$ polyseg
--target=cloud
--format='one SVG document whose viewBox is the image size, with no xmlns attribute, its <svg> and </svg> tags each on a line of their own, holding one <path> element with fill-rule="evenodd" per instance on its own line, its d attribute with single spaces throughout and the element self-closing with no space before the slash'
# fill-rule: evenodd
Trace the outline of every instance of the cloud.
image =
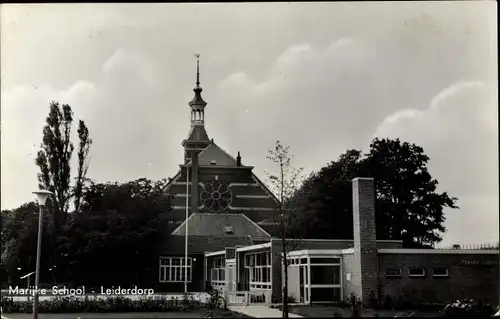
<svg viewBox="0 0 500 319">
<path fill-rule="evenodd" d="M 430 158 L 429 167 L 430 172 L 439 182 L 439 189 L 459 198 L 460 210 L 447 211 L 447 221 L 448 233 L 445 238 L 446 243 L 451 244 L 456 242 L 475 243 L 486 240 L 493 242 L 498 240 L 498 218 L 499 214 L 497 177 L 498 173 L 498 141 L 496 87 L 480 81 L 459 81 L 443 89 L 430 102 L 428 108 L 423 110 L 409 109 L 402 110 L 388 116 L 379 126 L 373 136 L 399 138 L 421 145 Z M 470 225 L 475 225 L 481 232 L 470 232 Z"/>
<path fill-rule="evenodd" d="M 159 81 L 151 62 L 143 53 L 117 50 L 103 66 L 101 76 L 94 81 L 80 80 L 62 91 L 49 86 L 18 87 L 2 92 L 2 195 L 2 208 L 18 206 L 27 200 L 30 194 L 37 186 L 36 176 L 38 172 L 35 162 L 36 154 L 39 148 L 50 101 L 58 101 L 62 104 L 70 104 L 75 114 L 72 136 L 72 140 L 77 146 L 77 135 L 76 131 L 79 119 L 83 119 L 89 128 L 94 143 L 91 150 L 92 162 L 89 172 L 90 177 L 96 178 L 100 181 L 133 179 L 151 174 L 160 179 L 165 172 L 152 173 L 149 164 L 160 165 L 162 158 L 146 159 L 144 154 L 154 152 L 158 145 L 150 141 L 152 136 L 158 134 L 168 118 L 168 108 L 163 103 L 160 83 L 166 84 L 170 83 L 168 76 Z M 73 157 L 73 171 L 76 170 L 76 151 Z M 148 103 L 143 103 L 145 96 L 155 96 L 147 99 Z M 163 92 L 168 94 L 170 90 L 164 88 Z M 178 140 L 171 144 L 177 147 Z M 174 160 L 171 165 L 175 171 Z"/>
<path fill-rule="evenodd" d="M 209 106 L 206 112 L 218 118 L 223 117 L 228 119 L 224 124 L 223 131 L 237 131 L 243 141 L 233 140 L 229 136 L 223 139 L 230 149 L 235 149 L 240 145 L 246 145 L 245 153 L 251 156 L 250 160 L 265 165 L 266 149 L 278 138 L 304 153 L 301 164 L 309 170 L 317 169 L 336 156 L 347 147 L 356 147 L 368 131 L 363 129 L 353 134 L 353 129 L 371 120 L 370 118 L 357 119 L 356 112 L 366 112 L 365 100 L 376 99 L 378 93 L 370 87 L 369 65 L 374 64 L 378 56 L 375 48 L 361 40 L 349 37 L 336 40 L 326 47 L 320 47 L 305 43 L 290 46 L 277 56 L 264 74 L 241 70 L 227 75 L 218 86 L 215 98 L 218 107 Z M 224 132 L 210 130 L 216 136 L 224 136 Z M 362 96 L 352 90 L 365 90 Z M 342 142 L 339 138 L 333 143 L 333 136 L 342 136 Z M 318 154 L 313 157 L 305 154 Z"/>
</svg>

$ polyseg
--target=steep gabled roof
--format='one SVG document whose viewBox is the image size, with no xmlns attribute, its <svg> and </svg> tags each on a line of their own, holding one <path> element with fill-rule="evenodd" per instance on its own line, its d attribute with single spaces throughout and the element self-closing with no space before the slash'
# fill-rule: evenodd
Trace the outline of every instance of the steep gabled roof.
<svg viewBox="0 0 500 319">
<path fill-rule="evenodd" d="M 173 183 L 178 180 L 178 179 L 181 175 L 181 170 L 179 170 L 174 176 L 173 178 L 169 179 L 168 183 L 164 186 L 163 191 L 165 192 L 171 187 L 172 183 Z"/>
<path fill-rule="evenodd" d="M 189 254 L 198 253 L 211 252 L 223 250 L 227 247 L 244 246 L 249 246 L 253 244 L 252 239 L 247 236 L 241 237 L 215 236 L 188 236 L 188 248 Z M 185 250 L 185 236 L 167 235 L 159 244 L 158 254 L 184 254 Z M 270 237 L 269 239 L 266 241 L 270 241 Z"/>
<path fill-rule="evenodd" d="M 212 161 L 215 161 L 217 166 L 237 166 L 237 162 L 235 158 L 221 148 L 213 142 L 209 145 L 202 151 L 198 155 L 198 165 L 203 166 L 208 166 L 212 165 Z M 192 164 L 190 160 L 187 165 Z"/>
<path fill-rule="evenodd" d="M 188 234 L 191 236 L 225 236 L 242 237 L 249 236 L 253 238 L 267 238 L 271 235 L 243 214 L 220 214 L 198 213 L 193 213 L 188 219 Z M 185 235 L 185 222 L 184 222 L 172 232 L 172 235 Z M 232 226 L 232 234 L 225 234 L 224 226 Z"/>
</svg>

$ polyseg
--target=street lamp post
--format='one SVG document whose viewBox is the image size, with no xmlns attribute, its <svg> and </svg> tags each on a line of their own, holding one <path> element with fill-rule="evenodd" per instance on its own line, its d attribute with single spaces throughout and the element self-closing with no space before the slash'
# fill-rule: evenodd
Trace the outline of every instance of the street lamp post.
<svg viewBox="0 0 500 319">
<path fill-rule="evenodd" d="M 184 265 L 185 269 L 184 278 L 184 291 L 186 295 L 188 291 L 187 273 L 188 269 L 187 262 L 188 264 L 188 228 L 189 206 L 189 168 L 190 167 L 186 166 L 186 196 L 185 227 L 185 256 Z"/>
<path fill-rule="evenodd" d="M 48 197 L 54 193 L 45 190 L 41 190 L 36 192 L 32 192 L 37 196 L 39 207 L 39 219 L 38 232 L 37 251 L 35 277 L 35 288 L 33 308 L 33 319 L 38 319 L 39 290 L 40 270 L 41 252 L 41 248 L 43 225 L 43 208 L 45 204 Z"/>
</svg>

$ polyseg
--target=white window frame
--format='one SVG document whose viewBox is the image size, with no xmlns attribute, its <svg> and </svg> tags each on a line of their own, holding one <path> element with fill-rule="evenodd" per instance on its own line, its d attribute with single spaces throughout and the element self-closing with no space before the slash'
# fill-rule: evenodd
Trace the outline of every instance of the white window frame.
<svg viewBox="0 0 500 319">
<path fill-rule="evenodd" d="M 433 270 L 433 277 L 448 277 L 449 275 L 449 271 L 447 267 L 434 267 Z M 442 269 L 446 270 L 446 274 L 436 274 L 435 271 L 437 269 Z"/>
<path fill-rule="evenodd" d="M 186 267 L 184 263 L 185 257 L 160 257 L 159 262 L 159 282 L 163 283 L 180 282 L 185 282 L 184 276 L 182 276 L 185 271 Z M 191 257 L 188 257 L 187 274 L 187 282 L 192 283 L 192 263 L 193 261 Z M 174 265 L 174 260 L 179 260 L 179 264 Z M 166 265 L 161 262 L 163 261 L 168 261 Z M 177 276 L 178 272 L 181 275 Z M 166 275 L 168 271 L 168 277 Z"/>
<path fill-rule="evenodd" d="M 389 267 L 385 268 L 385 277 L 398 278 L 402 277 L 402 270 L 401 268 L 393 267 Z M 387 271 L 390 269 L 391 270 L 397 270 L 395 269 L 399 270 L 399 274 L 398 275 L 388 274 L 387 275 Z"/>
<path fill-rule="evenodd" d="M 426 273 L 425 268 L 421 267 L 409 267 L 408 270 L 408 276 L 411 277 L 425 277 Z M 411 271 L 414 270 L 422 270 L 422 274 L 412 274 Z"/>
<path fill-rule="evenodd" d="M 272 275 L 272 270 L 271 272 L 272 264 L 271 251 L 260 251 L 262 252 L 249 253 L 245 255 L 244 260 L 244 267 L 249 269 L 249 287 L 255 289 L 271 289 Z M 268 273 L 267 279 L 268 280 L 264 281 L 264 272 Z M 266 256 L 265 259 L 266 263 L 262 262 L 262 256 Z M 257 263 L 257 256 L 259 256 L 260 263 Z M 253 262 L 249 262 L 249 258 L 253 260 Z"/>
<path fill-rule="evenodd" d="M 225 284 L 225 257 L 215 257 L 212 261 L 212 266 L 210 270 L 210 281 L 212 286 L 215 287 L 224 286 Z M 221 280 L 219 277 L 219 273 L 222 273 L 224 278 Z"/>
</svg>

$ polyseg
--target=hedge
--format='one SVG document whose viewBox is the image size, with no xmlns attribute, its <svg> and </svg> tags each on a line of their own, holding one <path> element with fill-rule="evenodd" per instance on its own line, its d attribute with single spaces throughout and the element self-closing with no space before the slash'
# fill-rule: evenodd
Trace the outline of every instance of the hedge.
<svg viewBox="0 0 500 319">
<path fill-rule="evenodd" d="M 120 296 L 103 298 L 87 296 L 83 298 L 79 298 L 74 296 L 58 296 L 45 300 L 41 300 L 39 304 L 39 313 L 68 313 L 91 312 L 99 313 L 114 312 L 155 312 L 178 311 L 188 311 L 200 305 L 192 296 L 184 296 L 183 298 L 160 296 L 154 296 L 142 297 L 138 299 L 132 299 Z M 1 301 L 2 309 L 4 313 L 32 313 L 33 301 L 14 301 L 9 297 L 3 297 Z"/>
</svg>

